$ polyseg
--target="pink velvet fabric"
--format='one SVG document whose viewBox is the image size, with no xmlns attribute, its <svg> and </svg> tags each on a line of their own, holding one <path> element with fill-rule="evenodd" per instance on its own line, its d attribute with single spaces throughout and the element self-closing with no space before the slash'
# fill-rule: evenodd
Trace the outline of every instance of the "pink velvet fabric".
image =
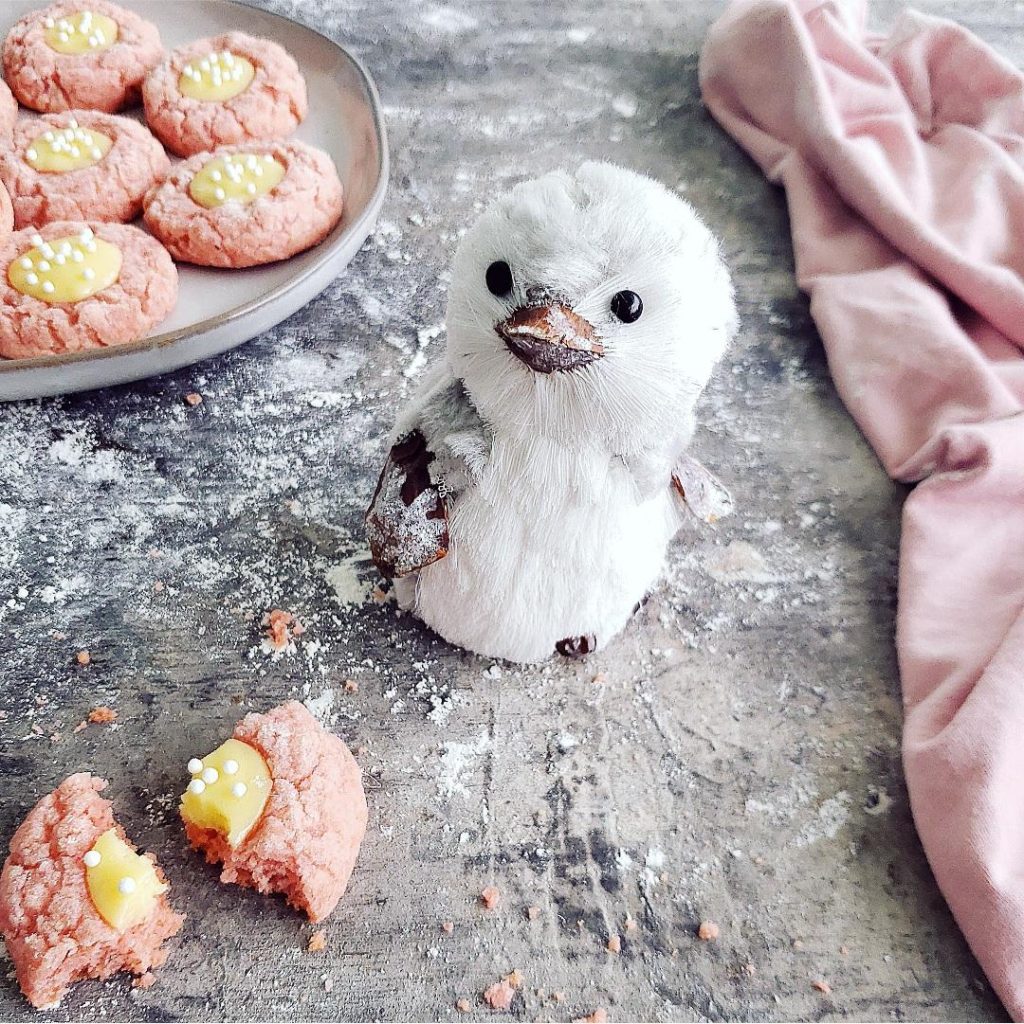
<svg viewBox="0 0 1024 1024">
<path fill-rule="evenodd" d="M 904 764 L 914 817 L 938 884 L 993 986 L 1016 1021 L 1024 1019 L 1024 232 L 1024 76 L 960 25 L 907 11 L 884 38 L 865 32 L 865 3 L 829 0 L 733 0 L 709 34 L 699 68 L 704 99 L 712 114 L 787 194 L 799 285 L 808 292 L 838 391 L 893 478 L 918 483 L 904 506 L 896 639 L 905 701 Z"/>
</svg>

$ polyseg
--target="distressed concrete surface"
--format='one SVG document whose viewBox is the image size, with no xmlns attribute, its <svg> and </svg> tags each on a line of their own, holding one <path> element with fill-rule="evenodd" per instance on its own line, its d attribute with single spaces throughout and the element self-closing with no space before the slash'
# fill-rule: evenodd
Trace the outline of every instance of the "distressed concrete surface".
<svg viewBox="0 0 1024 1024">
<path fill-rule="evenodd" d="M 900 701 L 892 641 L 900 490 L 888 482 L 836 398 L 804 298 L 794 288 L 784 202 L 709 119 L 698 102 L 695 55 L 718 2 L 549 4 L 356 2 L 272 4 L 353 46 L 376 75 L 388 110 L 394 186 L 378 231 L 341 281 L 281 327 L 223 358 L 158 380 L 86 396 L 0 408 L 0 836 L 5 842 L 30 805 L 71 771 L 89 768 L 109 778 L 120 820 L 164 863 L 188 922 L 153 990 L 132 993 L 126 981 L 81 985 L 50 1018 L 73 1020 L 195 1020 L 506 1019 L 480 1005 L 480 991 L 515 968 L 526 977 L 510 1009 L 513 1018 L 567 1020 L 605 1006 L 612 1020 L 824 1019 L 1003 1020 L 1004 1016 L 943 905 L 914 834 L 899 764 Z M 462 654 L 374 599 L 359 527 L 392 416 L 424 360 L 440 349 L 446 270 L 459 231 L 489 194 L 526 176 L 588 157 L 606 157 L 642 169 L 683 190 L 726 241 L 745 326 L 705 400 L 697 452 L 733 489 L 739 513 L 716 529 L 693 527 L 677 540 L 664 583 L 624 638 L 587 663 L 522 671 Z M 372 823 L 349 894 L 327 926 L 327 950 L 304 953 L 311 929 L 278 901 L 224 886 L 185 849 L 174 808 L 189 755 L 215 747 L 242 711 L 301 696 L 351 744 L 366 772 Z M 961 19 L 1019 61 L 1024 55 L 1021 4 L 973 2 L 926 5 Z M 275 605 L 296 611 L 309 628 L 293 653 L 274 659 L 260 649 L 259 616 Z M 0 1020 L 32 1017 L 3 971 Z M 72 731 L 95 704 L 117 708 L 117 724 Z M 502 890 L 498 908 L 482 911 L 476 896 L 487 883 Z M 694 929 L 707 918 L 721 927 L 717 942 L 700 943 Z M 884 24 L 897 5 L 878 3 L 874 16 Z M 608 935 L 621 934 L 621 953 L 606 952 Z"/>
</svg>

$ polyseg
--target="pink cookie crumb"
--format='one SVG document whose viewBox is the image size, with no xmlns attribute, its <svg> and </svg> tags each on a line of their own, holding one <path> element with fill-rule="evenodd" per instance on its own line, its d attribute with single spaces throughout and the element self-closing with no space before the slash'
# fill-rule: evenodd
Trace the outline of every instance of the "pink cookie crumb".
<svg viewBox="0 0 1024 1024">
<path fill-rule="evenodd" d="M 486 989 L 483 994 L 483 998 L 490 1008 L 496 1010 L 509 1010 L 516 991 L 507 979 L 502 979 Z"/>
</svg>

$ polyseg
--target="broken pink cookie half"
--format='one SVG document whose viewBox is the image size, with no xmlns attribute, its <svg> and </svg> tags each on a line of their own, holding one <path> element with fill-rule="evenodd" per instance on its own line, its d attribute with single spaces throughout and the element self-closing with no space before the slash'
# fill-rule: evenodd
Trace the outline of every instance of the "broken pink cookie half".
<svg viewBox="0 0 1024 1024">
<path fill-rule="evenodd" d="M 366 827 L 367 807 L 359 767 L 344 742 L 323 728 L 301 703 L 291 701 L 264 714 L 249 714 L 238 723 L 231 738 L 204 758 L 193 758 L 187 765 L 192 778 L 180 804 L 188 841 L 212 863 L 222 863 L 221 880 L 284 895 L 290 905 L 305 912 L 312 921 L 321 921 L 332 912 L 346 889 Z"/>
<path fill-rule="evenodd" d="M 57 1005 L 71 984 L 82 979 L 105 979 L 123 970 L 142 976 L 166 961 L 165 941 L 179 931 L 185 918 L 172 910 L 167 898 L 167 882 L 152 856 L 138 854 L 120 826 L 115 823 L 111 803 L 98 795 L 108 783 L 85 772 L 69 776 L 57 789 L 38 802 L 12 837 L 9 855 L 0 874 L 0 926 L 22 991 L 35 1008 Z"/>
</svg>

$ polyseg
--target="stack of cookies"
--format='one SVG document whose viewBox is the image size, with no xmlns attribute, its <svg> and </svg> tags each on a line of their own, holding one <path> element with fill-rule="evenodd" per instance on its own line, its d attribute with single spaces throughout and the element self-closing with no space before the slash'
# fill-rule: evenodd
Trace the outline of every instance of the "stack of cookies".
<svg viewBox="0 0 1024 1024">
<path fill-rule="evenodd" d="M 5 82 L 0 88 L 0 357 L 23 358 L 119 345 L 141 338 L 171 313 L 177 298 L 176 261 L 223 268 L 242 268 L 288 258 L 323 241 L 341 218 L 343 186 L 328 154 L 288 138 L 307 115 L 306 83 L 294 59 L 276 43 L 235 32 L 195 41 L 165 55 L 156 26 L 105 0 L 66 0 L 25 16 L 7 35 L 2 56 Z M 146 125 L 117 113 L 142 101 Z M 18 103 L 42 116 L 19 115 Z M 129 224 L 142 214 L 147 231 Z M 173 165 L 165 149 L 183 160 Z"/>
</svg>

